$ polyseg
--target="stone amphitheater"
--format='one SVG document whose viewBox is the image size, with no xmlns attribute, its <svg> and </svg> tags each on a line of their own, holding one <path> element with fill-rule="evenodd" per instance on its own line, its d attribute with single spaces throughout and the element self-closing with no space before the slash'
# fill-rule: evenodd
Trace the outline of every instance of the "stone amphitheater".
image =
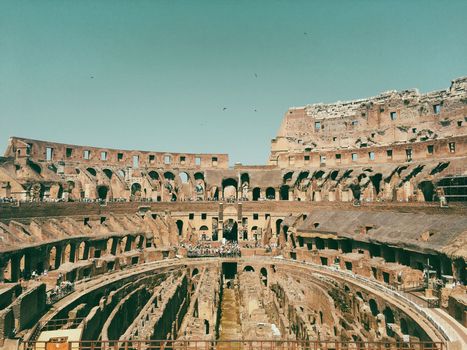
<svg viewBox="0 0 467 350">
<path fill-rule="evenodd" d="M 14 350 L 197 349 L 467 349 L 466 261 L 467 257 L 467 132 L 467 77 L 454 80 L 448 89 L 421 95 L 417 90 L 385 92 L 375 97 L 355 101 L 292 107 L 286 112 L 276 137 L 272 139 L 269 164 L 256 166 L 230 165 L 228 155 L 135 151 L 73 145 L 11 137 L 4 156 L 0 158 L 0 347 Z"/>
</svg>

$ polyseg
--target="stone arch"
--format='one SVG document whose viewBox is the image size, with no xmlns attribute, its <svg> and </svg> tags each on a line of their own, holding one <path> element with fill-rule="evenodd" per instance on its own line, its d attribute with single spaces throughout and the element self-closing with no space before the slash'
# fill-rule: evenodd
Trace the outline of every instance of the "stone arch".
<svg viewBox="0 0 467 350">
<path fill-rule="evenodd" d="M 123 169 L 119 169 L 117 172 L 117 175 L 123 178 L 125 178 L 126 174 L 124 170 Z"/>
<path fill-rule="evenodd" d="M 107 168 L 105 168 L 104 170 L 103 168 L 103 173 L 108 177 L 106 178 L 111 179 L 113 175 L 113 174 L 112 170 L 111 170 Z"/>
<path fill-rule="evenodd" d="M 380 194 L 379 193 L 381 189 L 381 183 L 383 176 L 381 173 L 377 173 L 377 174 L 370 176 L 370 179 L 373 186 L 375 190 L 376 194 Z"/>
<path fill-rule="evenodd" d="M 330 179 L 334 181 L 335 180 L 336 180 L 339 173 L 339 170 L 333 170 L 330 174 Z"/>
<path fill-rule="evenodd" d="M 287 185 L 282 185 L 279 192 L 280 194 L 280 200 L 289 200 L 289 186 Z"/>
<path fill-rule="evenodd" d="M 78 259 L 81 260 L 86 260 L 87 258 L 87 243 L 84 241 L 83 241 L 79 244 L 78 249 Z"/>
<path fill-rule="evenodd" d="M 183 221 L 181 220 L 177 220 L 176 223 L 178 231 L 178 235 L 181 236 L 183 235 Z"/>
<path fill-rule="evenodd" d="M 194 268 L 191 274 L 192 277 L 197 276 L 195 275 L 199 274 L 199 269 L 198 268 Z"/>
<path fill-rule="evenodd" d="M 196 180 L 200 180 L 204 181 L 204 174 L 201 172 L 196 172 L 194 175 L 194 179 Z"/>
<path fill-rule="evenodd" d="M 141 195 L 141 184 L 140 184 L 136 182 L 131 185 L 131 195 L 136 197 L 140 197 Z"/>
<path fill-rule="evenodd" d="M 229 219 L 225 225 L 224 227 L 224 231 L 223 236 L 226 240 L 231 241 L 237 242 L 238 240 L 238 225 L 235 219 Z"/>
<path fill-rule="evenodd" d="M 42 171 L 42 169 L 40 165 L 29 160 L 28 163 L 29 167 L 35 172 L 40 175 Z"/>
<path fill-rule="evenodd" d="M 283 182 L 286 183 L 291 180 L 293 176 L 293 172 L 291 171 L 286 173 L 283 176 Z"/>
<path fill-rule="evenodd" d="M 72 255 L 72 247 L 71 243 L 68 243 L 65 247 L 65 248 L 62 254 L 62 263 L 70 262 L 74 262 L 74 258 Z"/>
<path fill-rule="evenodd" d="M 370 299 L 369 301 L 369 305 L 371 312 L 373 316 L 377 316 L 379 313 L 377 302 L 374 299 Z"/>
<path fill-rule="evenodd" d="M 248 265 L 244 267 L 243 271 L 246 272 L 253 272 L 256 270 L 250 265 Z"/>
<path fill-rule="evenodd" d="M 52 246 L 49 252 L 49 265 L 48 263 L 49 270 L 54 270 L 58 267 L 57 256 L 57 248 L 54 246 Z"/>
<path fill-rule="evenodd" d="M 160 178 L 159 174 L 156 171 L 152 170 L 154 171 L 150 171 L 148 174 L 148 175 L 152 180 L 156 181 L 160 179 Z"/>
<path fill-rule="evenodd" d="M 424 199 L 427 202 L 432 202 L 434 197 L 435 191 L 435 187 L 431 181 L 423 181 L 419 183 L 418 188 L 421 192 L 422 191 Z"/>
<path fill-rule="evenodd" d="M 401 318 L 400 321 L 400 329 L 402 333 L 402 334 L 407 335 L 409 334 L 409 331 L 408 324 L 405 318 Z"/>
<path fill-rule="evenodd" d="M 107 198 L 109 190 L 108 186 L 102 185 L 101 185 L 97 187 L 97 190 L 98 198 L 102 200 L 107 200 Z"/>
<path fill-rule="evenodd" d="M 237 197 L 238 185 L 237 180 L 236 180 L 232 178 L 227 178 L 222 181 L 222 186 L 224 200 L 225 199 L 231 198 L 236 199 Z"/>
<path fill-rule="evenodd" d="M 252 197 L 253 201 L 257 201 L 260 197 L 261 191 L 259 187 L 255 187 L 254 189 L 253 187 L 252 193 Z"/>
<path fill-rule="evenodd" d="M 185 184 L 189 183 L 190 178 L 188 174 L 189 173 L 184 172 L 180 172 L 179 175 L 179 177 L 182 183 Z"/>
<path fill-rule="evenodd" d="M 145 238 L 144 235 L 138 235 L 137 240 L 137 248 L 139 249 L 143 249 L 144 247 Z"/>
<path fill-rule="evenodd" d="M 173 180 L 175 179 L 175 175 L 172 172 L 168 171 L 164 173 L 164 178 L 167 180 Z"/>
<path fill-rule="evenodd" d="M 272 200 L 274 200 L 276 197 L 276 192 L 274 188 L 272 187 L 268 187 L 266 190 L 266 198 Z"/>
<path fill-rule="evenodd" d="M 283 221 L 283 219 L 280 219 L 276 220 L 276 235 L 279 236 L 280 232 L 280 228 Z"/>
<path fill-rule="evenodd" d="M 86 169 L 88 173 L 89 173 L 93 176 L 96 176 L 97 175 L 97 171 L 93 168 L 91 167 L 89 167 Z"/>
<path fill-rule="evenodd" d="M 260 270 L 260 273 L 262 277 L 262 281 L 265 286 L 267 286 L 268 282 L 268 273 L 266 268 L 264 267 L 263 266 Z"/>
</svg>

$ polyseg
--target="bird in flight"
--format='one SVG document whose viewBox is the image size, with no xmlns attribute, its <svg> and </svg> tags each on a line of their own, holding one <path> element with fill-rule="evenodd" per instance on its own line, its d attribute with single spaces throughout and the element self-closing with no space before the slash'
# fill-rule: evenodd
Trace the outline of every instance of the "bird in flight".
<svg viewBox="0 0 467 350">
<path fill-rule="evenodd" d="M 223 107 L 223 111 L 227 110 L 227 107 Z"/>
<path fill-rule="evenodd" d="M 254 73 L 255 77 L 258 78 L 258 77 L 257 73 Z"/>
</svg>

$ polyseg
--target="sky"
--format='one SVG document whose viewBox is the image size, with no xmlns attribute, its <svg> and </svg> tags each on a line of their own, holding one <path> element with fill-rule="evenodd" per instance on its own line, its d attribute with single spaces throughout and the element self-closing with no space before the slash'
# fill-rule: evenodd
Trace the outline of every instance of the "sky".
<svg viewBox="0 0 467 350">
<path fill-rule="evenodd" d="M 369 97 L 387 90 L 417 88 L 422 92 L 448 88 L 452 79 L 467 75 L 467 1 L 395 0 L 314 1 L 310 0 L 79 0 L 0 0 L 0 155 L 6 147 L 9 136 L 17 136 L 73 144 L 125 149 L 195 153 L 229 153 L 230 163 L 267 164 L 271 140 L 277 133 L 284 114 L 289 107 Z"/>
</svg>

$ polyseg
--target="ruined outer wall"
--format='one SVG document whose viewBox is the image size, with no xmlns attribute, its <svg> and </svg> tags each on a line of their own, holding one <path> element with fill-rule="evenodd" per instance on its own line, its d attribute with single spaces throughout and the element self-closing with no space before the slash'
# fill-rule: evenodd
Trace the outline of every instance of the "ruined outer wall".
<svg viewBox="0 0 467 350">
<path fill-rule="evenodd" d="M 72 162 L 103 166 L 108 165 L 113 165 L 133 167 L 134 163 L 134 156 L 138 156 L 138 167 L 165 167 L 182 166 L 188 168 L 228 168 L 229 159 L 227 154 L 193 154 L 183 153 L 153 152 L 133 150 L 122 150 L 65 144 L 21 138 L 11 137 L 5 155 L 6 157 L 23 158 L 27 158 L 40 162 L 48 161 L 74 163 Z M 52 156 L 47 160 L 47 148 L 52 149 L 48 153 Z M 85 152 L 89 155 L 85 158 Z"/>
<path fill-rule="evenodd" d="M 395 91 L 384 93 L 372 98 L 331 104 L 315 104 L 297 108 L 292 108 L 286 113 L 276 139 L 272 139 L 270 163 L 282 167 L 292 165 L 296 159 L 289 161 L 289 157 L 303 159 L 304 155 L 319 158 L 320 154 L 314 153 L 335 150 L 357 150 L 364 147 L 366 152 L 372 151 L 376 153 L 378 148 L 390 145 L 432 141 L 435 149 L 431 157 L 452 156 L 446 141 L 455 138 L 463 145 L 465 144 L 465 118 L 467 111 L 467 77 L 454 80 L 449 89 L 425 94 L 420 94 L 417 90 Z M 376 155 L 376 159 L 386 162 L 392 160 Z M 455 150 L 465 155 L 465 145 L 462 150 Z M 343 154 L 342 161 L 347 161 L 349 157 Z M 399 157 L 405 157 L 404 151 Z M 364 157 L 368 163 L 368 156 Z M 421 159 L 419 154 L 416 159 Z M 395 156 L 394 161 L 398 161 Z"/>
</svg>

